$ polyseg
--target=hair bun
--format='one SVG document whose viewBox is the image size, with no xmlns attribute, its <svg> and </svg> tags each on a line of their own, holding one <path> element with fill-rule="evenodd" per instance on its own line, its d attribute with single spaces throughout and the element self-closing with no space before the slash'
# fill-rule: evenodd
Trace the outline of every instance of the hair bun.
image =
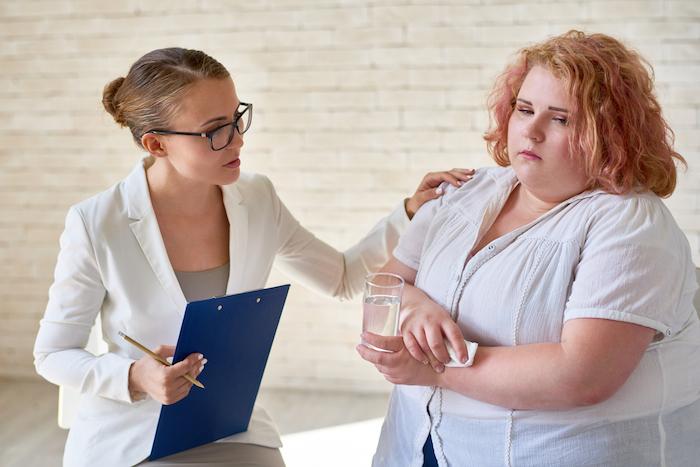
<svg viewBox="0 0 700 467">
<path fill-rule="evenodd" d="M 116 95 L 125 80 L 125 77 L 120 77 L 113 80 L 104 87 L 102 102 L 105 109 L 114 119 L 119 125 L 124 126 L 126 125 L 126 121 L 119 110 L 119 103 L 116 97 Z"/>
</svg>

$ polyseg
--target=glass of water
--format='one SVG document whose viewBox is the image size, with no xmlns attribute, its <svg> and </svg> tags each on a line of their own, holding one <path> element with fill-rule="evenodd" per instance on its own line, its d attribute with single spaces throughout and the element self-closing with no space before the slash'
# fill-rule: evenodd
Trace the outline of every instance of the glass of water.
<svg viewBox="0 0 700 467">
<path fill-rule="evenodd" d="M 399 312 L 404 282 L 402 277 L 394 273 L 372 273 L 365 278 L 363 301 L 363 317 L 362 328 L 363 332 L 369 332 L 384 336 L 398 336 Z M 386 351 L 363 341 L 363 344 L 375 350 Z"/>
</svg>

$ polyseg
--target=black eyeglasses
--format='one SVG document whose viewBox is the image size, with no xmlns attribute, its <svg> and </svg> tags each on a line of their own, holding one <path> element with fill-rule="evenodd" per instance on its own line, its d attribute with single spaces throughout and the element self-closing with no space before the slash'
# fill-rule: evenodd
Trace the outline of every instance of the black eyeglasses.
<svg viewBox="0 0 700 467">
<path fill-rule="evenodd" d="M 210 147 L 213 151 L 218 151 L 227 147 L 233 139 L 236 130 L 242 135 L 249 129 L 252 119 L 252 103 L 248 103 L 240 102 L 239 107 L 236 111 L 231 122 L 221 125 L 207 132 L 183 132 L 157 129 L 149 130 L 144 134 L 173 135 L 179 135 L 196 136 L 209 139 Z"/>
</svg>

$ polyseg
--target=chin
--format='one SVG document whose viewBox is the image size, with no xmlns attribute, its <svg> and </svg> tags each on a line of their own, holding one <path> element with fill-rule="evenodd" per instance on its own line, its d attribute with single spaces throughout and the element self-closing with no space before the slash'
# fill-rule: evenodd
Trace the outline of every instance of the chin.
<svg viewBox="0 0 700 467">
<path fill-rule="evenodd" d="M 521 183 L 534 185 L 543 184 L 550 182 L 547 178 L 546 173 L 544 173 L 536 167 L 529 165 L 516 162 L 511 164 L 516 176 Z"/>
<path fill-rule="evenodd" d="M 231 170 L 223 177 L 221 177 L 219 185 L 228 185 L 236 182 L 240 177 L 240 169 L 236 168 L 238 169 Z"/>
</svg>

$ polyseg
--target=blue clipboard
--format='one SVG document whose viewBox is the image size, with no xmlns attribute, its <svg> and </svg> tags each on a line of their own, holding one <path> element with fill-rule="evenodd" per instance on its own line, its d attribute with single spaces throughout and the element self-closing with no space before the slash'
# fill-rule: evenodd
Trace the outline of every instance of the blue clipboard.
<svg viewBox="0 0 700 467">
<path fill-rule="evenodd" d="M 290 285 L 276 287 L 193 302 L 187 304 L 173 360 L 177 362 L 194 352 L 202 353 L 208 361 L 205 369 L 198 378 L 206 389 L 193 386 L 188 396 L 174 404 L 162 406 L 149 460 L 153 460 L 214 441 L 247 430 L 266 364 Z"/>
</svg>

